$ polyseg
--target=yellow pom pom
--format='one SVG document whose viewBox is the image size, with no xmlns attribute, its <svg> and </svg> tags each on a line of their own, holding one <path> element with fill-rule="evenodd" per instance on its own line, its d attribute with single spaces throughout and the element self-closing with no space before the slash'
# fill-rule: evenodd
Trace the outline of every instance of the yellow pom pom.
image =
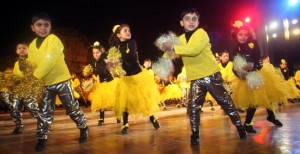
<svg viewBox="0 0 300 154">
<path fill-rule="evenodd" d="M 236 23 L 233 24 L 233 27 L 239 28 L 243 26 L 243 22 L 242 22 L 238 20 L 234 22 Z"/>
</svg>

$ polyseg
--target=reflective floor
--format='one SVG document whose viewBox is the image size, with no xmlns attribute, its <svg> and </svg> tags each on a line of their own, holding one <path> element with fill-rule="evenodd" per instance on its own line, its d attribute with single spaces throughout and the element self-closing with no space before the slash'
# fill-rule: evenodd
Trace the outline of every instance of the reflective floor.
<svg viewBox="0 0 300 154">
<path fill-rule="evenodd" d="M 265 109 L 259 108 L 256 113 L 254 120 L 254 128 L 259 132 L 256 134 L 248 134 L 247 140 L 240 140 L 236 129 L 231 123 L 227 115 L 225 115 L 218 105 L 215 111 L 211 111 L 209 106 L 203 108 L 204 111 L 201 115 L 200 146 L 190 146 L 190 128 L 188 118 L 186 114 L 186 108 L 177 108 L 172 105 L 165 110 L 157 113 L 162 128 L 155 130 L 148 118 L 129 119 L 129 134 L 125 135 L 121 135 L 121 124 L 116 122 L 113 112 L 107 110 L 106 114 L 105 125 L 98 127 L 98 117 L 99 113 L 91 113 L 89 108 L 82 107 L 87 116 L 90 133 L 90 137 L 88 142 L 82 144 L 78 144 L 79 132 L 75 125 L 65 113 L 63 107 L 56 110 L 51 132 L 49 134 L 46 150 L 41 152 L 35 152 L 35 145 L 37 141 L 35 136 L 36 122 L 27 112 L 23 112 L 25 129 L 24 134 L 15 135 L 11 135 L 14 125 L 9 116 L 9 113 L 0 112 L 0 153 L 12 153 L 16 154 L 21 153 L 83 153 L 112 154 L 186 154 L 194 153 L 229 154 L 300 154 L 300 103 L 290 103 L 281 107 L 278 116 L 284 126 L 279 128 L 266 120 L 266 113 Z M 246 113 L 240 113 L 243 121 Z"/>
</svg>

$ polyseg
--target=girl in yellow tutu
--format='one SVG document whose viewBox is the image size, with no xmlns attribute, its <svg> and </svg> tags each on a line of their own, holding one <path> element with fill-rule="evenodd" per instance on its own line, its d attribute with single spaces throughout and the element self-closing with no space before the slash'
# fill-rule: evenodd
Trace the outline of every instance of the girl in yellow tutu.
<svg viewBox="0 0 300 154">
<path fill-rule="evenodd" d="M 233 26 L 233 37 L 237 42 L 237 46 L 234 52 L 233 70 L 238 78 L 234 83 L 232 97 L 237 108 L 247 108 L 246 118 L 244 125 L 245 128 L 248 133 L 256 133 L 256 131 L 253 127 L 253 123 L 252 121 L 257 107 L 262 107 L 267 108 L 268 115 L 267 120 L 271 122 L 277 126 L 283 126 L 281 122 L 277 118 L 274 112 L 278 107 L 278 102 L 285 98 L 286 92 L 282 89 L 278 83 L 277 79 L 279 80 L 273 71 L 263 66 L 260 60 L 260 49 L 256 40 L 255 39 L 254 34 L 251 28 L 240 21 L 236 21 Z"/>
<path fill-rule="evenodd" d="M 128 114 L 138 115 L 149 116 L 152 123 L 156 130 L 160 127 L 159 123 L 154 115 L 155 112 L 160 110 L 159 106 L 160 96 L 154 80 L 147 72 L 146 70 L 142 69 L 139 63 L 137 52 L 137 46 L 136 41 L 131 39 L 131 34 L 129 25 L 125 24 L 120 25 L 113 26 L 113 32 L 110 38 L 109 42 L 111 47 L 109 51 L 108 60 L 109 66 L 111 71 L 117 74 L 121 72 L 120 80 L 117 87 L 117 93 L 115 109 L 116 112 L 120 117 L 123 113 L 123 124 L 121 134 L 127 134 L 129 126 L 128 121 Z M 116 61 L 112 56 L 115 55 L 119 57 Z"/>
<path fill-rule="evenodd" d="M 112 109 L 114 105 L 116 96 L 115 94 L 117 82 L 117 78 L 115 79 L 113 78 L 111 74 L 107 68 L 107 65 L 105 61 L 107 57 L 107 53 L 106 53 L 104 48 L 99 42 L 95 42 L 92 47 L 93 57 L 93 61 L 89 64 L 92 66 L 93 70 L 93 74 L 97 76 L 99 81 L 94 84 L 95 87 L 93 91 L 89 94 L 89 98 L 91 101 L 91 111 L 94 112 L 100 110 L 100 118 L 98 122 L 98 126 L 100 126 L 104 125 L 104 122 L 105 110 L 110 109 Z M 117 120 L 118 124 L 121 121 Z"/>
</svg>

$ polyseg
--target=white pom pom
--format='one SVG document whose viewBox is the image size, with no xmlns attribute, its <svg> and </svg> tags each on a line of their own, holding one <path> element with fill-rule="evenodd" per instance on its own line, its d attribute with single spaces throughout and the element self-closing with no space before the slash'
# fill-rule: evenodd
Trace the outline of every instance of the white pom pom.
<svg viewBox="0 0 300 154">
<path fill-rule="evenodd" d="M 165 58 L 159 58 L 158 60 L 153 63 L 152 68 L 152 69 L 157 76 L 158 76 L 163 80 L 167 80 L 170 74 L 173 74 L 174 68 L 173 62 L 169 59 Z"/>
<path fill-rule="evenodd" d="M 162 34 L 160 37 L 159 36 L 156 40 L 154 44 L 161 50 L 164 51 L 163 46 L 163 44 L 167 42 L 171 44 L 176 45 L 180 44 L 180 42 L 176 34 L 170 31 L 166 34 Z"/>
<path fill-rule="evenodd" d="M 250 89 L 256 89 L 260 87 L 264 84 L 263 77 L 256 71 L 251 71 L 253 72 L 249 72 L 246 76 L 246 80 L 247 84 Z"/>
<path fill-rule="evenodd" d="M 233 62 L 234 66 L 234 70 L 238 72 L 240 72 L 241 71 L 243 67 L 247 65 L 247 62 L 245 58 L 238 54 L 238 55 L 235 56 Z"/>
</svg>

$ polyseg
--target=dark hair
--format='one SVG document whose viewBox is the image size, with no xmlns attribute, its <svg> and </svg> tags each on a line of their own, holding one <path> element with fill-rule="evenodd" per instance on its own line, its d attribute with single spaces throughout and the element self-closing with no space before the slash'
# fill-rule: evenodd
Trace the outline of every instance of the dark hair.
<svg viewBox="0 0 300 154">
<path fill-rule="evenodd" d="M 25 42 L 20 42 L 18 43 L 17 43 L 16 47 L 17 49 L 18 45 L 24 45 L 28 47 L 28 44 Z"/>
<path fill-rule="evenodd" d="M 120 41 L 118 37 L 117 36 L 118 32 L 119 34 L 120 32 L 122 29 L 122 28 L 126 27 L 130 28 L 131 27 L 127 24 L 122 24 L 113 32 L 112 33 L 109 39 L 109 43 L 110 47 L 117 46 L 119 45 Z"/>
<path fill-rule="evenodd" d="M 261 57 L 261 60 L 263 60 L 269 57 L 270 56 L 264 55 Z"/>
<path fill-rule="evenodd" d="M 240 26 L 232 26 L 232 30 L 231 33 L 233 38 L 236 39 L 237 37 L 237 33 L 241 30 L 247 30 L 249 35 L 249 36 L 248 40 L 254 40 L 256 39 L 255 34 L 251 26 L 240 21 L 239 22 L 243 24 Z"/>
<path fill-rule="evenodd" d="M 36 21 L 41 19 L 51 22 L 51 18 L 47 13 L 43 12 L 39 12 L 37 13 L 32 16 L 31 22 L 33 25 Z"/>
<path fill-rule="evenodd" d="M 220 56 L 221 56 L 225 53 L 229 54 L 230 53 L 226 50 L 224 50 L 220 52 L 219 55 Z"/>
<path fill-rule="evenodd" d="M 187 9 L 183 11 L 182 12 L 180 17 L 181 21 L 185 15 L 191 13 L 191 14 L 195 13 L 200 19 L 200 15 L 198 11 L 196 11 L 198 10 L 194 8 L 191 8 Z"/>
</svg>

